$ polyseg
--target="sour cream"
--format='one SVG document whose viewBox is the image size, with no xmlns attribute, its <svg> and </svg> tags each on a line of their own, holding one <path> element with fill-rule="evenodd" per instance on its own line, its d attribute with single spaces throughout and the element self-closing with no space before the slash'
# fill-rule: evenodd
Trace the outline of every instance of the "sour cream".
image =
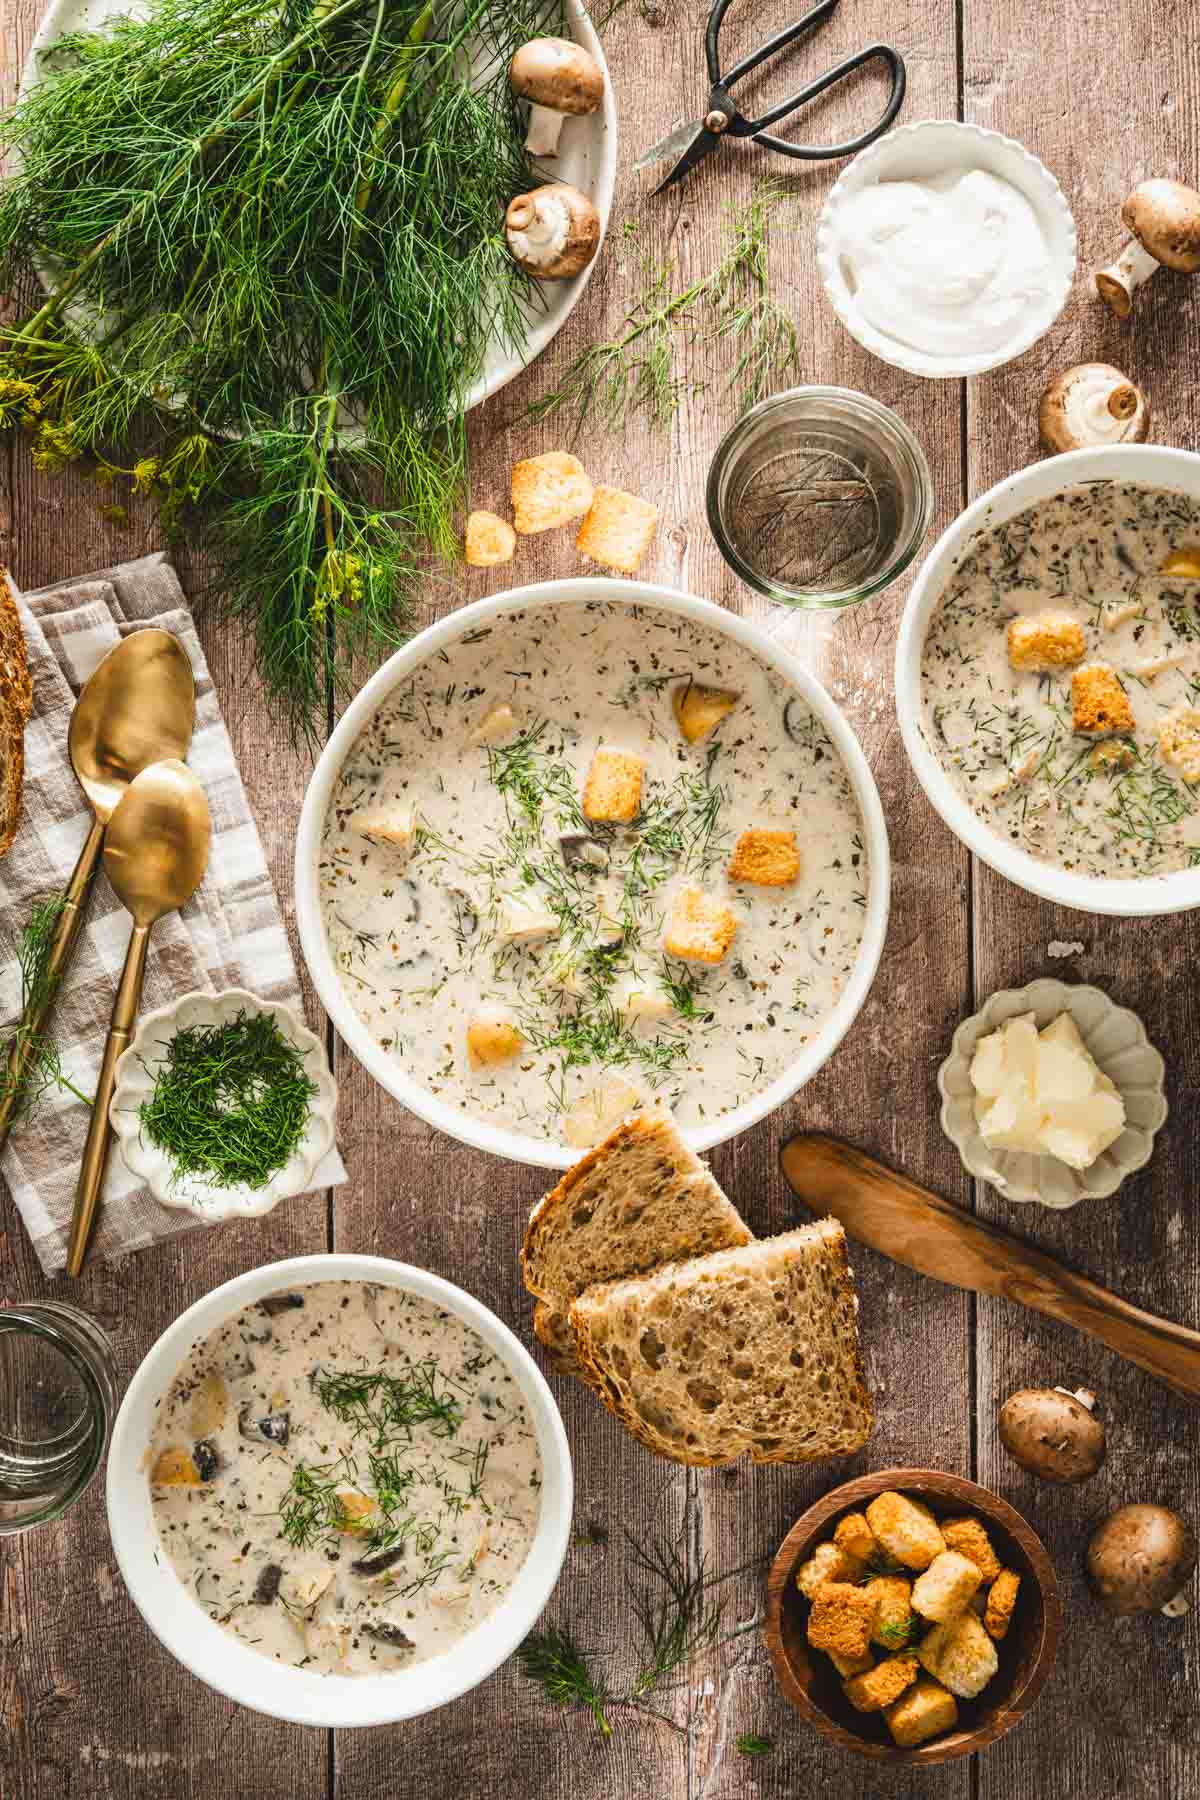
<svg viewBox="0 0 1200 1800">
<path fill-rule="evenodd" d="M 848 199 L 840 210 L 839 258 L 853 308 L 865 324 L 892 340 L 930 356 L 956 359 L 1001 351 L 1048 302 L 1052 277 L 1051 259 L 1043 230 L 1033 206 L 1013 184 L 979 167 L 964 173 L 875 183 Z"/>
</svg>

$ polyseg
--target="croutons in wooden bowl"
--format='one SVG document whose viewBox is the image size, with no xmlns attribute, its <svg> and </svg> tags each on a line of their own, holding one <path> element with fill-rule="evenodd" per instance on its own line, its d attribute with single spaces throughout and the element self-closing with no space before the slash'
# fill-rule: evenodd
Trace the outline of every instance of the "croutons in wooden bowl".
<svg viewBox="0 0 1200 1800">
<path fill-rule="evenodd" d="M 1002 1737 L 1031 1708 L 1054 1662 L 1062 1613 L 1053 1568 L 1038 1535 L 1008 1503 L 972 1481 L 939 1471 L 901 1468 L 866 1475 L 834 1488 L 800 1517 L 777 1552 L 769 1577 L 764 1633 L 780 1688 L 804 1718 L 827 1738 L 853 1752 L 882 1762 L 934 1764 L 970 1754 Z"/>
</svg>

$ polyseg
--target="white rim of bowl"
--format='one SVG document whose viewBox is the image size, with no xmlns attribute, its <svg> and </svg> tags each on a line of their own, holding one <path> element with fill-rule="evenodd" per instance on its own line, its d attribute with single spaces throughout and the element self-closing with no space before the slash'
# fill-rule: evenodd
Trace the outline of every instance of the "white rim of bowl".
<svg viewBox="0 0 1200 1800">
<path fill-rule="evenodd" d="M 183 1312 L 151 1346 L 130 1381 L 113 1427 L 106 1476 L 106 1505 L 112 1545 L 125 1586 L 150 1630 L 177 1661 L 205 1684 L 251 1710 L 303 1725 L 349 1728 L 396 1722 L 434 1711 L 482 1683 L 514 1652 L 539 1618 L 558 1580 L 569 1542 L 574 1500 L 573 1466 L 565 1429 L 550 1388 L 525 1347 L 501 1318 L 462 1288 L 428 1271 L 386 1258 L 348 1253 L 324 1253 L 282 1260 L 235 1277 L 214 1289 Z M 191 1347 L 244 1306 L 281 1289 L 338 1280 L 379 1282 L 433 1301 L 462 1319 L 499 1355 L 517 1378 L 536 1431 L 542 1462 L 543 1485 L 537 1530 L 525 1560 L 501 1606 L 454 1647 L 408 1671 L 352 1677 L 327 1676 L 274 1662 L 217 1625 L 179 1582 L 166 1556 L 159 1557 L 145 1459 L 156 1403 L 165 1393 Z M 449 1674 L 443 1685 L 436 1681 L 439 1669 Z"/>
<path fill-rule="evenodd" d="M 927 379 L 962 379 L 1002 367 L 1032 347 L 1058 321 L 1070 295 L 1078 264 L 1078 240 L 1073 216 L 1058 180 L 1044 163 L 1021 143 L 999 132 L 964 121 L 926 118 L 898 127 L 860 152 L 845 168 L 829 192 L 817 224 L 817 263 L 824 291 L 839 320 L 857 343 L 887 364 Z M 837 265 L 837 236 L 834 228 L 837 210 L 848 197 L 881 178 L 897 150 L 921 134 L 949 131 L 964 139 L 1001 146 L 1028 170 L 1028 185 L 1020 188 L 1028 200 L 1036 193 L 1049 208 L 1061 215 L 1071 259 L 1057 290 L 1023 332 L 1000 350 L 952 363 L 903 346 L 852 315 L 843 303 Z"/>
<path fill-rule="evenodd" d="M 958 839 L 994 871 L 1036 896 L 1079 912 L 1122 917 L 1157 917 L 1200 906 L 1200 869 L 1177 871 L 1168 875 L 1116 879 L 1081 877 L 1008 844 L 971 809 L 929 746 L 922 730 L 921 658 L 928 622 L 958 563 L 968 553 L 975 533 L 1067 488 L 1094 480 L 1119 481 L 1186 491 L 1200 502 L 1200 454 L 1158 445 L 1120 445 L 1066 453 L 1031 465 L 989 488 L 946 529 L 923 563 L 906 602 L 898 633 L 894 678 L 896 707 L 906 754 L 927 798 Z M 1184 470 L 1190 475 L 1190 485 L 1175 479 Z M 1034 498 L 1026 498 L 1032 488 L 1046 488 Z"/>
<path fill-rule="evenodd" d="M 699 1131 L 684 1133 L 693 1150 L 704 1152 L 758 1123 L 797 1092 L 833 1054 L 859 1012 L 872 985 L 883 950 L 890 907 L 890 859 L 886 823 L 873 775 L 854 733 L 821 683 L 791 656 L 745 620 L 704 599 L 656 585 L 606 577 L 580 577 L 535 584 L 503 592 L 453 612 L 417 636 L 383 665 L 353 700 L 332 734 L 314 770 L 303 803 L 295 854 L 295 909 L 302 951 L 318 995 L 346 1045 L 385 1091 L 435 1128 L 468 1145 L 514 1161 L 549 1168 L 569 1168 L 583 1151 L 493 1126 L 445 1103 L 410 1077 L 377 1046 L 345 994 L 329 950 L 321 916 L 318 865 L 323 825 L 334 784 L 348 751 L 374 711 L 407 673 L 478 624 L 503 614 L 545 604 L 608 602 L 677 613 L 730 638 L 780 674 L 821 719 L 847 769 L 863 822 L 870 876 L 863 936 L 855 965 L 841 998 L 802 1057 L 758 1096 Z"/>
</svg>

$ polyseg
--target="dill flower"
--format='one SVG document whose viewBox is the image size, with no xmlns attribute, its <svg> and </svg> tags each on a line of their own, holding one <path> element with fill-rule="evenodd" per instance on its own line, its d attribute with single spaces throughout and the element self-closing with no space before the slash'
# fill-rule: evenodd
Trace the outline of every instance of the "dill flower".
<svg viewBox="0 0 1200 1800">
<path fill-rule="evenodd" d="M 83 454 L 84 446 L 81 433 L 73 420 L 67 419 L 59 421 L 45 419 L 39 425 L 31 453 L 35 467 L 42 473 L 56 472 L 75 461 Z"/>
</svg>

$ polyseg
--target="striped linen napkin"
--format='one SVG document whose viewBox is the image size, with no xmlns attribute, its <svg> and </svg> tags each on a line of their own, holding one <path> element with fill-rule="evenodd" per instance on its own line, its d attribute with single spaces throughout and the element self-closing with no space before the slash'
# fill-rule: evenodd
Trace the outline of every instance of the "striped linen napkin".
<svg viewBox="0 0 1200 1800">
<path fill-rule="evenodd" d="M 190 657 L 196 684 L 196 727 L 187 761 L 204 786 L 212 820 L 211 852 L 204 880 L 186 907 L 161 919 L 152 933 L 142 1004 L 144 1013 L 191 991 L 245 987 L 264 998 L 300 1006 L 298 978 L 260 840 L 185 597 L 171 565 L 159 554 L 16 598 L 24 631 L 33 686 L 33 713 L 26 730 L 24 810 L 15 843 L 0 864 L 0 914 L 5 942 L 0 955 L 0 1018 L 10 1024 L 20 1015 L 21 989 L 14 942 L 36 902 L 63 890 L 93 818 L 68 761 L 67 732 L 74 699 L 99 661 L 121 638 L 150 623 L 176 634 Z M 16 1123 L 0 1161 L 0 1169 L 44 1271 L 51 1276 L 65 1268 L 74 1192 L 88 1123 L 88 1108 L 65 1091 L 51 1087 L 30 1116 Z M 127 946 L 131 922 L 100 868 L 70 970 L 57 996 L 49 1027 L 67 1076 L 84 1094 L 94 1091 L 115 990 Z M 112 1259 L 202 1224 L 191 1212 L 162 1207 L 127 1169 L 114 1143 L 90 1254 Z M 313 1190 L 343 1182 L 347 1174 L 335 1146 L 314 1172 Z"/>
</svg>

